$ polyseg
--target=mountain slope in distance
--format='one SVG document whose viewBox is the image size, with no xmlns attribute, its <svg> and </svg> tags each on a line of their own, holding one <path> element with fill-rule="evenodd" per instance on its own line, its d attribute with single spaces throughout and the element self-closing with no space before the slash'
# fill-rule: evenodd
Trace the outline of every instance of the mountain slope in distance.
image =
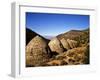
<svg viewBox="0 0 100 80">
<path fill-rule="evenodd" d="M 82 30 L 72 30 L 59 35 L 56 37 L 60 40 L 64 38 L 65 39 L 77 40 L 76 41 L 83 43 L 87 42 L 88 44 L 89 40 L 89 27 L 88 29 Z"/>
</svg>

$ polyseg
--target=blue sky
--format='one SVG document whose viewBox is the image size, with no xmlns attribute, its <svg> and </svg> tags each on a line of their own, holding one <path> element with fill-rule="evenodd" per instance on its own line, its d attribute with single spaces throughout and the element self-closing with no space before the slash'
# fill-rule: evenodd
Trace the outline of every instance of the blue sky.
<svg viewBox="0 0 100 80">
<path fill-rule="evenodd" d="M 26 12 L 26 27 L 29 28 L 34 31 L 38 33 L 43 36 L 55 36 L 62 33 L 66 32 L 70 30 L 80 30 L 85 29 L 89 27 L 89 20 L 90 22 L 89 17 L 89 15 L 83 15 L 67 14 L 59 14 L 43 13 L 36 13 Z"/>
</svg>

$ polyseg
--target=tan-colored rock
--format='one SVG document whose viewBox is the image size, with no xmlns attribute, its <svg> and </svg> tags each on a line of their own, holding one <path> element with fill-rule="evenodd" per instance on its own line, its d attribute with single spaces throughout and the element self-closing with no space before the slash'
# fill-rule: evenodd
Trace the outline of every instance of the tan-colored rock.
<svg viewBox="0 0 100 80">
<path fill-rule="evenodd" d="M 78 45 L 77 41 L 73 40 L 67 39 L 67 41 L 71 49 L 77 47 L 77 43 Z"/>
<path fill-rule="evenodd" d="M 76 48 L 78 44 L 77 41 L 68 39 L 67 40 L 63 38 L 60 40 L 60 41 L 64 48 L 67 50 L 74 48 Z"/>
<path fill-rule="evenodd" d="M 86 51 L 88 51 L 87 47 L 77 47 L 79 48 L 74 48 L 64 52 L 64 53 L 61 54 L 56 56 L 56 59 L 59 60 L 63 60 L 66 64 L 70 65 L 83 64 L 87 64 L 89 60 L 89 57 L 86 55 L 90 54 Z"/>
<path fill-rule="evenodd" d="M 46 65 L 51 66 L 57 66 L 62 64 L 62 61 L 60 60 L 53 60 L 51 61 L 46 63 Z"/>
<path fill-rule="evenodd" d="M 61 41 L 61 43 L 65 49 L 69 50 L 70 49 L 70 45 L 69 44 L 67 41 L 67 39 L 66 41 L 63 37 L 60 41 Z"/>
<path fill-rule="evenodd" d="M 33 56 L 26 56 L 26 65 L 27 67 L 34 66 L 33 63 Z"/>
<path fill-rule="evenodd" d="M 44 39 L 39 36 L 34 37 L 27 45 L 26 48 L 26 65 L 40 66 L 41 64 L 47 61 L 48 61 L 49 57 L 47 48 L 47 44 Z M 30 58 L 30 56 L 31 56 L 31 57 Z"/>
<path fill-rule="evenodd" d="M 57 38 L 53 38 L 49 43 L 50 44 L 48 44 L 52 52 L 57 52 L 59 54 L 63 52 L 63 48 L 61 47 L 61 43 L 60 42 Z"/>
</svg>

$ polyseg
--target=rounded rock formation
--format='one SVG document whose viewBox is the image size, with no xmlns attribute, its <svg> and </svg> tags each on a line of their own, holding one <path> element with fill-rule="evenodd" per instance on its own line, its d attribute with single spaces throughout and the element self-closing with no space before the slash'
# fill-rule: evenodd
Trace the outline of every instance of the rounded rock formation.
<svg viewBox="0 0 100 80">
<path fill-rule="evenodd" d="M 51 51 L 54 52 L 58 53 L 59 54 L 63 52 L 63 50 L 62 46 L 60 42 L 57 38 L 53 38 L 49 43 L 48 45 L 49 45 Z"/>
<path fill-rule="evenodd" d="M 48 50 L 47 46 L 48 48 L 48 46 L 45 40 L 39 36 L 34 37 L 31 41 L 30 41 L 26 47 L 26 65 L 39 66 L 41 66 L 41 64 L 47 61 L 48 61 L 49 57 Z"/>
</svg>

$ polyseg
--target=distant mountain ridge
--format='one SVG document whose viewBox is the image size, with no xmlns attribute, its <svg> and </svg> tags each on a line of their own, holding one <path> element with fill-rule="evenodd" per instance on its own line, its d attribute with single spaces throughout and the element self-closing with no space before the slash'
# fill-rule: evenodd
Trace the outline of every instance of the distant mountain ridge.
<svg viewBox="0 0 100 80">
<path fill-rule="evenodd" d="M 55 37 L 57 36 L 42 36 L 45 38 L 50 40 L 54 38 Z"/>
</svg>

